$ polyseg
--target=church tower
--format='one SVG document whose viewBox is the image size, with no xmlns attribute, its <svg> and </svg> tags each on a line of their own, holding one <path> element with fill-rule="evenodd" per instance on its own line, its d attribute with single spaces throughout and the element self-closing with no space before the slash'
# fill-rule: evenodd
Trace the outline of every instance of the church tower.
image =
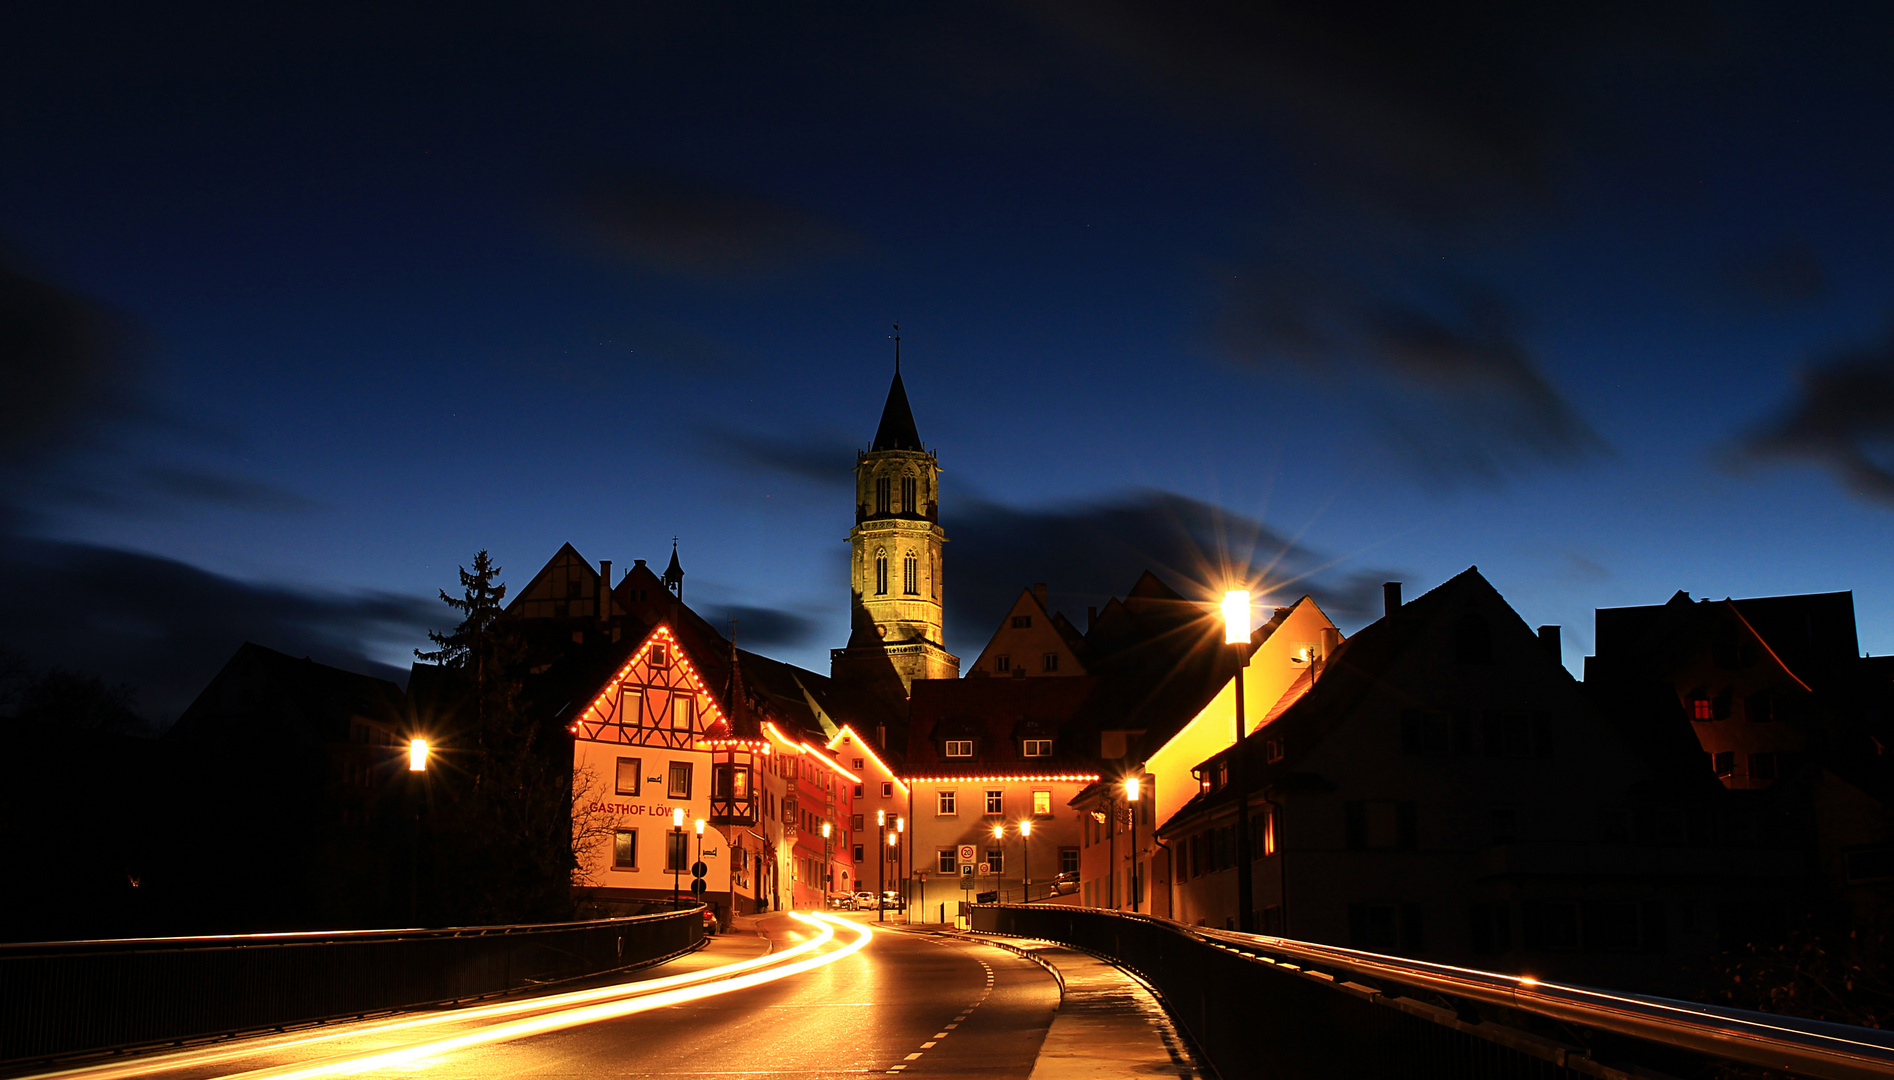
<svg viewBox="0 0 1894 1080">
<path fill-rule="evenodd" d="M 904 697 L 915 679 L 957 678 L 959 660 L 945 650 L 942 594 L 942 549 L 947 537 L 938 522 L 937 482 L 940 470 L 935 454 L 922 448 L 900 372 L 897 336 L 896 371 L 872 445 L 857 456 L 855 524 L 848 536 L 851 547 L 851 634 L 847 648 L 832 651 L 832 677 L 869 683 L 897 677 Z"/>
</svg>

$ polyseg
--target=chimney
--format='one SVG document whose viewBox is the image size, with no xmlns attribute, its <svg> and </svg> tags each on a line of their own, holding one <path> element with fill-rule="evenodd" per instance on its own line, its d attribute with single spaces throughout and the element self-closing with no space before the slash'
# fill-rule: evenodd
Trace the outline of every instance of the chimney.
<svg viewBox="0 0 1894 1080">
<path fill-rule="evenodd" d="M 1385 616 L 1391 618 L 1398 612 L 1402 605 L 1401 589 L 1402 583 L 1398 582 L 1385 582 L 1383 586 L 1384 596 Z"/>
<path fill-rule="evenodd" d="M 1039 606 L 1044 610 L 1046 606 L 1046 601 L 1047 587 L 1045 583 L 1034 583 L 1031 588 L 1034 597 Z"/>
<path fill-rule="evenodd" d="M 1097 606 L 1087 606 L 1087 615 L 1086 632 L 1090 633 L 1097 619 L 1098 610 Z"/>
<path fill-rule="evenodd" d="M 1562 663 L 1561 629 L 1560 625 L 1543 625 L 1536 630 L 1540 643 L 1547 651 L 1555 663 Z"/>
<path fill-rule="evenodd" d="M 886 728 L 885 724 L 877 724 L 876 731 L 876 742 L 878 747 L 885 751 L 886 747 Z"/>
<path fill-rule="evenodd" d="M 1340 642 L 1340 634 L 1337 628 L 1331 626 L 1320 629 L 1320 637 L 1321 660 L 1326 661 L 1339 646 Z"/>
<path fill-rule="evenodd" d="M 600 621 L 606 621 L 609 616 L 609 600 L 608 595 L 612 587 L 611 580 L 611 572 L 612 564 L 611 560 L 600 560 L 600 585 L 597 609 L 597 614 Z"/>
<path fill-rule="evenodd" d="M 646 566 L 646 559 L 634 559 L 634 568 L 641 568 Z"/>
</svg>

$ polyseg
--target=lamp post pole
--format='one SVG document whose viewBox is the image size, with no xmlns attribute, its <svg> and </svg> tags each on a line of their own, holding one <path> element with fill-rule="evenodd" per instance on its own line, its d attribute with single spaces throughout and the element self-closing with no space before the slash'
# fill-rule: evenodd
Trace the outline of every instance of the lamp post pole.
<svg viewBox="0 0 1894 1080">
<path fill-rule="evenodd" d="M 877 809 L 878 843 L 878 888 L 876 902 L 877 922 L 885 922 L 885 910 L 886 892 L 885 888 L 886 868 L 888 859 L 885 809 Z"/>
<path fill-rule="evenodd" d="M 672 850 L 669 854 L 673 866 L 674 878 L 674 909 L 681 907 L 681 873 L 684 853 L 686 849 L 683 840 L 683 827 L 684 811 L 682 807 L 673 809 Z"/>
<path fill-rule="evenodd" d="M 825 820 L 822 825 L 822 832 L 824 840 L 824 859 L 822 868 L 820 885 L 824 893 L 823 902 L 824 907 L 828 906 L 832 890 L 831 847 L 832 823 Z"/>
<path fill-rule="evenodd" d="M 896 817 L 896 832 L 890 843 L 894 850 L 894 859 L 897 878 L 900 883 L 901 908 L 904 923 L 912 921 L 908 913 L 911 898 L 908 886 L 908 876 L 903 866 L 901 837 L 904 833 L 905 817 Z"/>
<path fill-rule="evenodd" d="M 1246 734 L 1244 678 L 1250 655 L 1250 594 L 1242 589 L 1226 592 L 1222 605 L 1225 627 L 1225 644 L 1236 650 L 1238 669 L 1234 679 L 1235 737 L 1230 760 L 1230 777 L 1237 809 L 1236 823 L 1238 927 L 1242 932 L 1253 933 L 1255 929 L 1252 870 L 1253 866 L 1249 818 L 1249 791 L 1243 744 Z"/>
</svg>

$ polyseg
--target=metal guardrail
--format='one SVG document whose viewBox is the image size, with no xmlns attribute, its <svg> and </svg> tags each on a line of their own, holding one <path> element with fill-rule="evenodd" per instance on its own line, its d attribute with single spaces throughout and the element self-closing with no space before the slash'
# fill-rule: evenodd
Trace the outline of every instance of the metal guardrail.
<svg viewBox="0 0 1894 1080">
<path fill-rule="evenodd" d="M 416 930 L 353 931 L 0 944 L 0 1064 L 41 1060 L 92 1051 L 162 1043 L 475 999 L 661 960 L 696 948 L 703 940 L 701 907 L 695 905 L 678 911 L 586 922 Z"/>
<path fill-rule="evenodd" d="M 1065 943 L 1117 961 L 1151 983 L 1223 1078 L 1438 1077 L 1550 1077 L 1715 1076 L 1724 1061 L 1824 1080 L 1894 1078 L 1894 1033 L 1628 993 L 1540 982 L 1529 978 L 1435 964 L 1294 940 L 1184 926 L 1155 917 L 1079 908 L 987 904 L 973 909 L 973 929 Z"/>
</svg>

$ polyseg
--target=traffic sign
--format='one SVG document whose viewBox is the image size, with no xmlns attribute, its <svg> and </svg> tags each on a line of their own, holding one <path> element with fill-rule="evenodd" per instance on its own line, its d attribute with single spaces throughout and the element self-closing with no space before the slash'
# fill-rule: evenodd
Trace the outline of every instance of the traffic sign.
<svg viewBox="0 0 1894 1080">
<path fill-rule="evenodd" d="M 707 875 L 708 869 L 707 864 L 700 859 L 692 864 L 690 871 L 694 878 L 702 879 Z"/>
<path fill-rule="evenodd" d="M 960 872 L 962 877 L 970 877 L 974 874 L 975 870 L 974 864 L 967 862 L 960 863 Z"/>
<path fill-rule="evenodd" d="M 694 896 L 702 897 L 708 890 L 707 882 L 701 878 L 694 878 L 692 883 L 690 889 Z"/>
<path fill-rule="evenodd" d="M 979 876 L 987 876 L 992 873 L 989 862 L 982 862 L 978 864 L 977 872 Z"/>
<path fill-rule="evenodd" d="M 959 845 L 959 861 L 963 864 L 973 863 L 976 856 L 976 850 L 974 845 L 968 844 Z"/>
</svg>

